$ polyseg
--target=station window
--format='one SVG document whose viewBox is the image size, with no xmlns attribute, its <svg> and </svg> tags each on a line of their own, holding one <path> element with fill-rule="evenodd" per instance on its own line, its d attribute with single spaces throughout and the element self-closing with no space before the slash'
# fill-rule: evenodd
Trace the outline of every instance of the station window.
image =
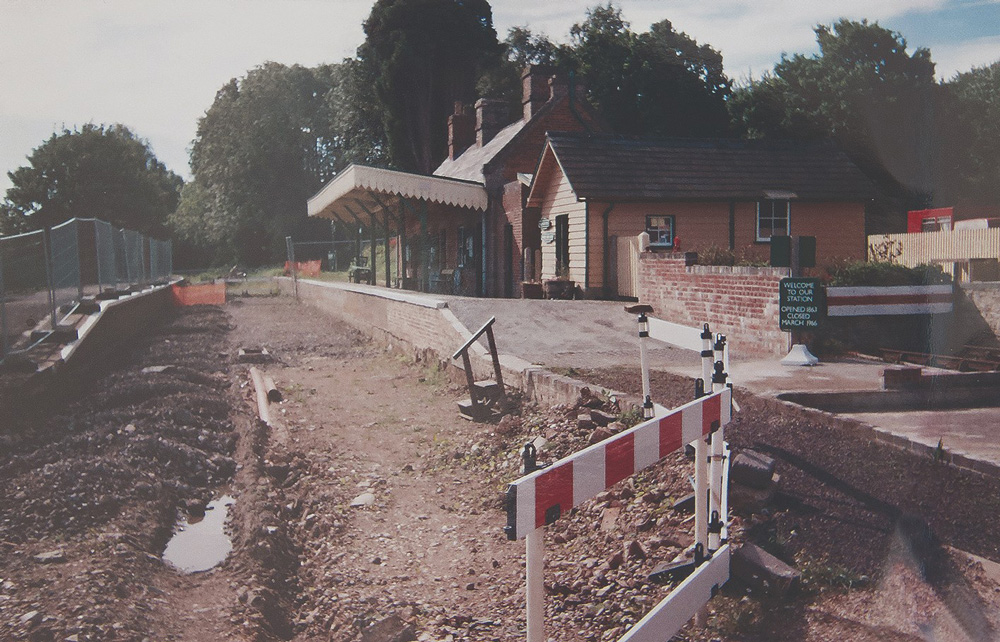
<svg viewBox="0 0 1000 642">
<path fill-rule="evenodd" d="M 670 248 L 674 247 L 675 229 L 675 216 L 646 216 L 646 232 L 648 233 L 651 247 Z"/>
<path fill-rule="evenodd" d="M 757 242 L 768 242 L 772 236 L 788 236 L 790 232 L 790 200 L 764 200 L 758 202 L 757 219 Z"/>
</svg>

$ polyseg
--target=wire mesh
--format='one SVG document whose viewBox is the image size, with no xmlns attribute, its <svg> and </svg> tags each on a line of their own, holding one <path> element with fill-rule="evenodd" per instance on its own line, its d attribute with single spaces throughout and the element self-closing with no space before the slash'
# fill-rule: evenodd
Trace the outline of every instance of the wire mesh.
<svg viewBox="0 0 1000 642">
<path fill-rule="evenodd" d="M 0 286 L 0 299 L 2 303 L 3 329 L 3 343 L 5 354 L 16 349 L 22 344 L 23 334 L 48 316 L 51 311 L 48 288 L 44 231 L 0 238 L 0 270 L 3 274 L 3 280 Z"/>
<path fill-rule="evenodd" d="M 118 282 L 118 274 L 116 265 L 114 231 L 111 225 L 105 221 L 96 220 L 94 224 L 95 230 L 95 242 L 97 258 L 97 281 L 100 289 L 116 289 Z"/>
<path fill-rule="evenodd" d="M 125 281 L 130 285 L 138 285 L 142 282 L 143 268 L 142 236 L 137 232 L 130 230 L 121 230 L 122 235 L 125 271 Z"/>
<path fill-rule="evenodd" d="M 53 302 L 56 308 L 62 310 L 63 316 L 68 311 L 74 301 L 79 300 L 82 291 L 81 282 L 78 222 L 75 218 L 52 228 L 49 235 L 50 249 L 50 267 L 52 276 Z"/>
<path fill-rule="evenodd" d="M 73 219 L 47 230 L 0 238 L 0 359 L 31 346 L 29 329 L 49 330 L 75 308 L 74 304 L 84 297 L 98 295 L 102 290 L 166 281 L 172 273 L 172 245 L 170 241 L 148 238 L 134 231 L 113 228 L 111 224 L 95 219 Z"/>
</svg>

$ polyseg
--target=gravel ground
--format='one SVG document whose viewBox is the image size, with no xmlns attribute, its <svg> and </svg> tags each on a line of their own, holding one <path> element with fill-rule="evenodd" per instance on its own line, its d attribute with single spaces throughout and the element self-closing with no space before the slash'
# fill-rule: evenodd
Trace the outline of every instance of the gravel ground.
<svg viewBox="0 0 1000 642">
<path fill-rule="evenodd" d="M 521 408 L 495 425 L 459 420 L 454 403 L 464 394 L 435 364 L 373 344 L 341 322 L 282 298 L 244 298 L 225 307 L 181 310 L 95 375 L 82 396 L 35 417 L 19 417 L 1 433 L 0 477 L 8 490 L 0 499 L 0 640 L 325 640 L 373 642 L 524 639 L 523 544 L 505 541 L 502 492 L 519 474 L 519 446 L 540 436 L 547 440 L 540 457 L 547 462 L 585 447 L 593 435 L 575 422 L 579 407 Z M 684 640 L 990 640 L 1000 628 L 1000 588 L 979 564 L 948 546 L 997 561 L 999 482 L 863 440 L 829 420 L 739 392 L 740 412 L 727 436 L 736 448 L 754 447 L 779 459 L 779 499 L 767 509 L 735 515 L 731 533 L 734 543 L 752 540 L 803 570 L 803 590 L 785 600 L 749 593 L 733 581 L 711 604 L 706 627 L 684 629 Z M 647 582 L 651 568 L 680 554 L 691 542 L 692 517 L 669 506 L 687 491 L 691 464 L 680 453 L 602 493 L 547 529 L 546 622 L 551 640 L 615 640 L 672 588 Z M 224 493 L 237 498 L 227 526 L 235 548 L 226 562 L 212 571 L 185 576 L 159 560 L 176 520 Z M 271 429 L 256 420 L 246 366 L 232 360 L 238 347 L 267 347 L 276 360 L 262 365 L 284 394 Z M 657 372 L 653 396 L 673 407 L 691 399 L 691 381 Z M 576 373 L 600 386 L 636 392 L 638 371 L 611 369 Z"/>
</svg>

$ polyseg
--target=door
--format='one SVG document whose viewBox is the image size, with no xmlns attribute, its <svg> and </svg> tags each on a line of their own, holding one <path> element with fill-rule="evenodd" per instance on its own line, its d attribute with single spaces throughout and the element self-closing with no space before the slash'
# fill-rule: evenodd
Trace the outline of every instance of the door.
<svg viewBox="0 0 1000 642">
<path fill-rule="evenodd" d="M 637 236 L 617 237 L 616 245 L 617 255 L 616 268 L 618 295 L 624 297 L 638 297 L 638 280 L 639 244 Z"/>
<path fill-rule="evenodd" d="M 556 256 L 555 267 L 555 275 L 558 277 L 569 277 L 569 242 L 568 215 L 557 215 L 555 218 L 555 252 Z"/>
</svg>

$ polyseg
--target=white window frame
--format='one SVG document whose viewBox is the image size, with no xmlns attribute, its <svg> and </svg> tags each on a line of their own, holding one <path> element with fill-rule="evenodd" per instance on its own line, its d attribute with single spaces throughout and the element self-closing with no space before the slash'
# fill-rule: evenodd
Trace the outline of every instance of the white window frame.
<svg viewBox="0 0 1000 642">
<path fill-rule="evenodd" d="M 646 231 L 650 238 L 650 247 L 657 248 L 673 248 L 675 244 L 676 234 L 676 223 L 674 215 L 646 215 Z M 657 240 L 654 241 L 654 230 L 657 235 L 656 239 L 659 239 L 663 227 L 653 225 L 651 220 L 661 218 L 665 220 L 669 229 L 669 242 L 665 242 Z"/>
<path fill-rule="evenodd" d="M 784 203 L 784 211 L 785 227 L 783 236 L 790 236 L 790 200 L 784 199 L 766 199 L 757 202 L 756 233 L 756 238 L 757 242 L 768 243 L 773 236 L 782 236 L 782 234 L 775 234 L 775 222 L 781 219 L 775 215 L 776 207 L 780 207 L 780 204 Z M 762 235 L 762 220 L 770 221 L 767 229 L 771 232 L 766 236 Z M 770 216 L 762 216 L 762 204 L 770 208 Z"/>
</svg>

